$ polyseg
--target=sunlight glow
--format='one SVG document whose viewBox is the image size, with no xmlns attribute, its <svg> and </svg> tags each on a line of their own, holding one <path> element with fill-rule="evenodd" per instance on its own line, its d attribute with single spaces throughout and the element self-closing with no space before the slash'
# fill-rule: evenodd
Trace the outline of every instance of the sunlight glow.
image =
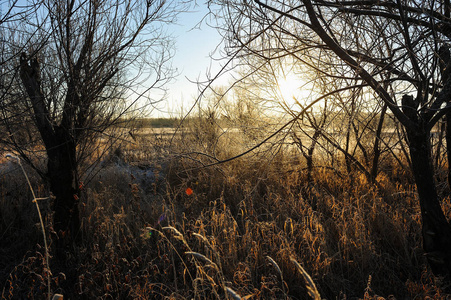
<svg viewBox="0 0 451 300">
<path fill-rule="evenodd" d="M 289 75 L 284 77 L 285 78 L 280 79 L 278 83 L 280 92 L 281 95 L 283 100 L 289 103 L 293 102 L 293 97 L 297 99 L 300 93 L 300 86 L 302 86 L 302 82 L 292 74 Z"/>
<path fill-rule="evenodd" d="M 298 74 L 292 73 L 288 73 L 281 77 L 277 80 L 278 88 L 279 101 L 282 107 L 286 110 L 298 109 L 304 105 L 308 102 L 308 98 L 310 98 L 312 93 L 312 89 L 311 85 L 307 84 L 303 78 Z"/>
</svg>

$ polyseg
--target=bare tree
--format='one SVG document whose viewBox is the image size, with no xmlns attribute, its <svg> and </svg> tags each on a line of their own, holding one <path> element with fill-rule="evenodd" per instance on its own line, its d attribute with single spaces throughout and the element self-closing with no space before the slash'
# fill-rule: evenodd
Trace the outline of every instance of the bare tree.
<svg viewBox="0 0 451 300">
<path fill-rule="evenodd" d="M 120 1 L 92 0 L 86 1 L 70 0 L 64 1 L 42 0 L 35 3 L 41 7 L 25 18 L 9 22 L 4 26 L 1 47 L 6 55 L 2 67 L 8 75 L 1 78 L 10 82 L 8 91 L 2 90 L 4 94 L 1 107 L 3 127 L 8 133 L 4 142 L 42 175 L 47 181 L 54 196 L 54 228 L 60 239 L 58 249 L 63 250 L 65 245 L 76 238 L 79 228 L 78 200 L 81 171 L 84 162 L 90 157 L 99 137 L 111 139 L 111 132 L 106 130 L 132 114 L 134 107 L 148 105 L 164 96 L 164 85 L 173 75 L 169 60 L 172 54 L 172 42 L 164 33 L 164 25 L 175 21 L 178 12 L 187 8 L 184 2 L 160 0 L 137 1 L 131 0 Z M 44 145 L 44 156 L 35 157 L 40 145 Z M 35 161 L 46 160 L 46 168 L 42 169 Z"/>
<path fill-rule="evenodd" d="M 431 129 L 446 115 L 450 121 L 451 78 L 450 74 L 451 64 L 450 53 L 451 25 L 449 1 L 412 1 L 408 0 L 388 1 L 321 1 L 313 0 L 291 1 L 216 1 L 223 9 L 218 13 L 227 24 L 225 34 L 228 41 L 227 53 L 234 57 L 250 55 L 257 56 L 269 61 L 283 57 L 290 57 L 305 68 L 312 70 L 334 82 L 335 93 L 351 95 L 358 89 L 371 90 L 374 97 L 371 101 L 379 101 L 379 107 L 387 107 L 396 119 L 405 129 L 412 169 L 418 191 L 423 225 L 423 246 L 430 265 L 436 274 L 449 274 L 451 270 L 451 228 L 441 208 L 435 182 L 430 137 Z M 356 83 L 349 84 L 350 79 Z M 447 143 L 451 140 L 448 134 Z"/>
</svg>

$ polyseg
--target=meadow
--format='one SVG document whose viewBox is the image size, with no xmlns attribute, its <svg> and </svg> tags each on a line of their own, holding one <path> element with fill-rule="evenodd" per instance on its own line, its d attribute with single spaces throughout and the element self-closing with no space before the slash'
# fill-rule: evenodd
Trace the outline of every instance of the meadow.
<svg viewBox="0 0 451 300">
<path fill-rule="evenodd" d="M 0 280 L 3 299 L 45 299 L 48 295 L 47 277 L 50 273 L 52 294 L 61 294 L 67 299 L 427 299 L 445 299 L 450 288 L 441 278 L 433 277 L 422 251 L 420 210 L 412 176 L 394 160 L 387 157 L 381 163 L 376 185 L 372 184 L 359 172 L 347 172 L 345 164 L 335 161 L 333 166 L 314 169 L 310 179 L 305 172 L 306 160 L 292 147 L 270 145 L 227 162 L 205 167 L 214 158 L 231 157 L 242 152 L 229 140 L 217 143 L 217 136 L 209 136 L 202 132 L 176 135 L 170 138 L 158 132 L 138 135 L 138 142 L 117 145 L 91 174 L 95 174 L 83 186 L 80 208 L 82 220 L 81 240 L 64 264 L 50 257 L 50 270 L 45 265 L 45 250 L 36 208 L 22 172 L 15 162 L 2 159 L 0 187 Z M 39 204 L 44 220 L 51 257 L 55 234 L 52 230 L 50 200 L 41 200 Z M 49 197 L 42 181 L 30 168 L 25 168 L 37 197 Z M 451 203 L 448 196 L 442 204 L 447 217 L 451 217 Z M 444 180 L 439 186 L 442 195 L 450 194 Z M 315 159 L 325 166 L 329 163 L 319 154 Z"/>
</svg>

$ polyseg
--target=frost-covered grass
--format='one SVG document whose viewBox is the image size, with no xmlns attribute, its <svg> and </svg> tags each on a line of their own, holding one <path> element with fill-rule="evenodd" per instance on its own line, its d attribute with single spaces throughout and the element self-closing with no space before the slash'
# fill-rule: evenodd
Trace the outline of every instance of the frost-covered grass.
<svg viewBox="0 0 451 300">
<path fill-rule="evenodd" d="M 212 167 L 199 169 L 199 160 L 166 152 L 155 155 L 144 152 L 143 157 L 154 157 L 144 165 L 130 157 L 117 157 L 99 165 L 92 180 L 85 185 L 80 206 L 83 236 L 80 244 L 74 247 L 74 255 L 63 265 L 51 258 L 51 291 L 72 299 L 238 299 L 308 299 L 319 296 L 328 299 L 376 299 L 376 294 L 387 298 L 392 294 L 398 299 L 440 298 L 445 296 L 440 280 L 433 277 L 427 266 L 421 247 L 420 213 L 414 187 L 408 173 L 385 161 L 378 179 L 379 187 L 372 186 L 359 174 L 344 176 L 328 169 L 315 169 L 312 182 L 307 182 L 303 161 L 291 153 L 280 151 L 269 159 L 267 152 L 244 157 Z M 45 254 L 37 216 L 20 171 L 12 164 L 0 167 L 0 281 L 3 286 L 2 296 L 8 299 L 24 298 L 41 299 L 47 295 Z M 50 203 L 40 202 L 51 246 L 55 236 L 52 232 Z M 48 193 L 40 180 L 31 170 L 27 170 L 38 197 L 45 197 Z M 449 198 L 443 204 L 446 215 L 451 215 Z M 143 148 L 139 151 L 155 151 Z"/>
</svg>

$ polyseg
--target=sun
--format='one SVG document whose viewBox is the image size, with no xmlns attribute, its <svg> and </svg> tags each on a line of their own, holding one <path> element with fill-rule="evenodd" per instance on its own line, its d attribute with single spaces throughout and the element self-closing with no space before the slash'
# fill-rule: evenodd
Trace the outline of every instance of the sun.
<svg viewBox="0 0 451 300">
<path fill-rule="evenodd" d="M 287 103 L 291 103 L 296 102 L 302 94 L 302 90 L 301 89 L 303 85 L 303 81 L 294 74 L 289 74 L 287 75 L 282 77 L 278 79 L 278 87 L 281 99 L 283 101 Z"/>
</svg>

